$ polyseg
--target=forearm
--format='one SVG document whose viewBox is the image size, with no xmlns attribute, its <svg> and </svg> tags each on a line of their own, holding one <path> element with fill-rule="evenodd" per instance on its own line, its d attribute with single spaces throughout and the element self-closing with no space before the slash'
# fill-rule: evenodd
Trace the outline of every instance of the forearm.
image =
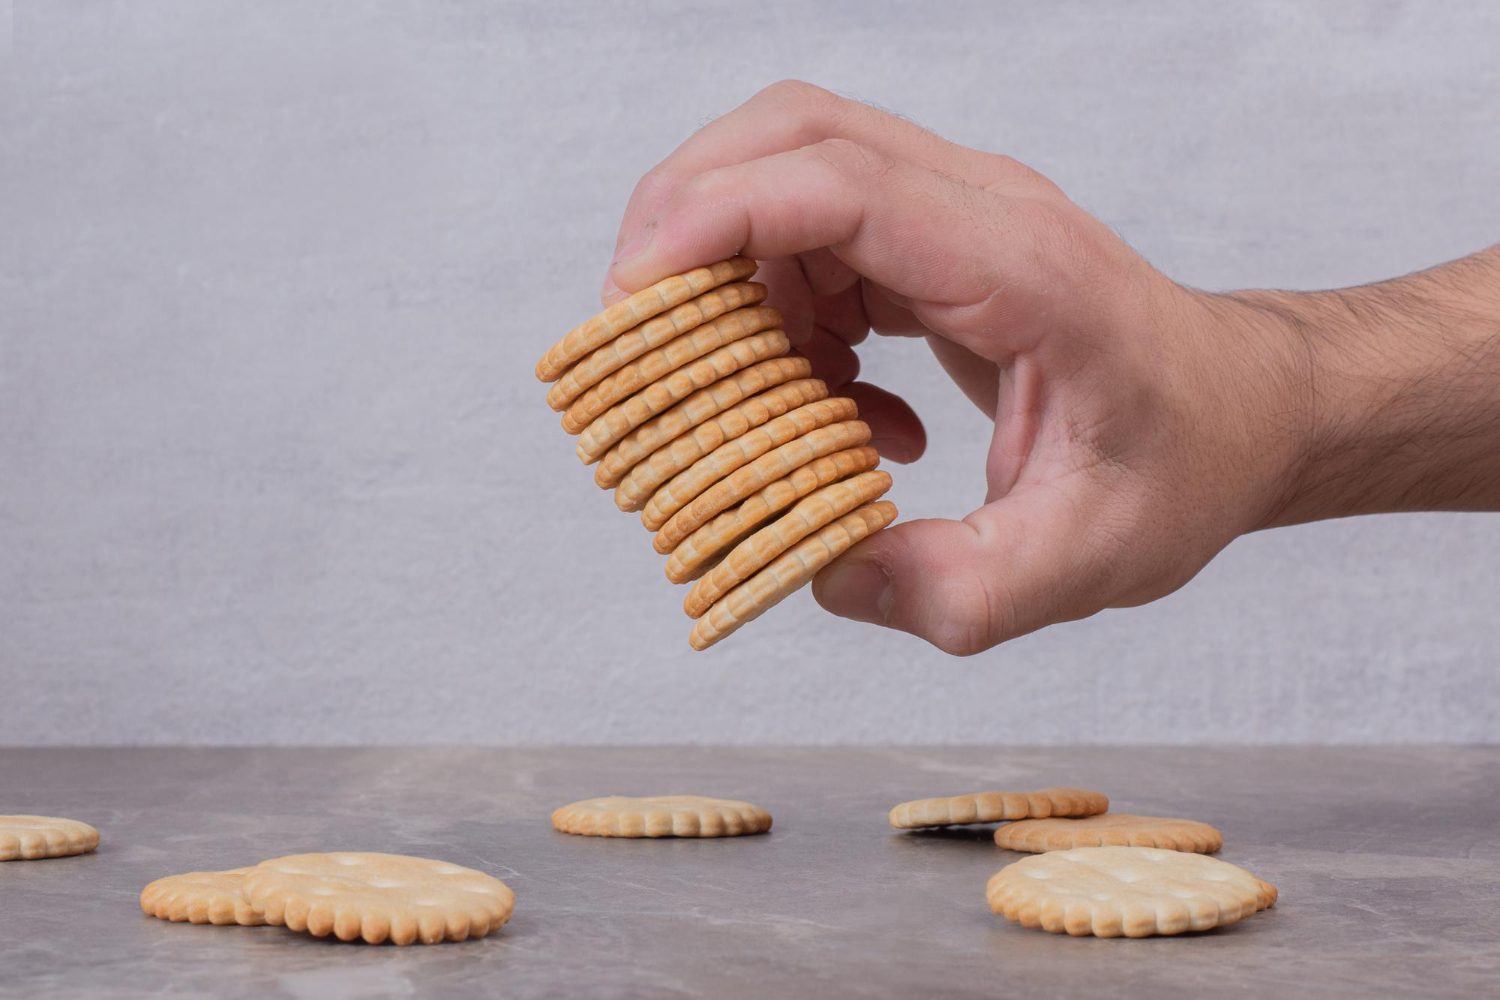
<svg viewBox="0 0 1500 1000">
<path fill-rule="evenodd" d="M 1303 376 L 1290 395 L 1299 424 L 1297 459 L 1287 475 L 1284 493 L 1263 526 L 1283 525 L 1354 514 L 1422 510 L 1500 510 L 1500 245 L 1466 258 L 1398 279 L 1355 288 L 1307 293 L 1260 291 L 1237 293 L 1227 298 L 1283 329 L 1301 356 Z"/>
</svg>

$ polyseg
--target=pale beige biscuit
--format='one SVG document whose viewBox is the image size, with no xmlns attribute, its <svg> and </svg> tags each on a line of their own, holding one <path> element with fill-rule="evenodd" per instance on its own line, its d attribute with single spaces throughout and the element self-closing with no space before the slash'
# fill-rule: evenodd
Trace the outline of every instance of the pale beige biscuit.
<svg viewBox="0 0 1500 1000">
<path fill-rule="evenodd" d="M 1020 820 L 1055 816 L 1084 817 L 1106 812 L 1109 804 L 1107 796 L 1084 789 L 1060 787 L 1030 792 L 996 791 L 902 802 L 889 812 L 890 826 L 900 829 Z"/>
<path fill-rule="evenodd" d="M 514 910 L 514 894 L 503 882 L 482 872 L 441 861 L 401 855 L 353 852 L 293 855 L 261 862 L 245 874 L 246 896 L 262 912 L 267 923 L 323 937 L 332 933 L 341 940 L 407 945 L 419 940 L 426 945 L 482 937 L 504 925 Z"/>
<path fill-rule="evenodd" d="M 798 500 L 825 485 L 875 468 L 879 461 L 878 451 L 872 447 L 863 446 L 849 449 L 815 460 L 757 491 L 733 508 L 715 517 L 692 533 L 672 550 L 665 567 L 666 576 L 674 583 L 683 583 L 697 578 L 711 566 L 714 560 L 722 556 L 755 531 L 757 527 Z"/>
<path fill-rule="evenodd" d="M 16 815 L 0 815 L 0 861 L 46 859 L 84 854 L 96 850 L 100 839 L 99 831 L 88 824 L 64 818 L 20 814 Z"/>
<path fill-rule="evenodd" d="M 763 455 L 713 485 L 673 514 L 660 528 L 653 541 L 654 550 L 666 556 L 685 538 L 716 515 L 747 498 L 764 487 L 814 460 L 844 449 L 866 444 L 871 436 L 870 427 L 861 420 L 849 420 L 818 428 Z M 651 526 L 649 506 L 642 514 L 643 523 Z"/>
<path fill-rule="evenodd" d="M 568 406 L 560 423 L 568 433 L 577 434 L 607 409 L 660 378 L 718 349 L 759 334 L 767 340 L 773 328 L 778 327 L 782 318 L 779 312 L 768 307 L 757 306 L 736 311 L 696 328 L 626 364 L 594 385 Z"/>
<path fill-rule="evenodd" d="M 1234 865 L 1202 855 L 1150 848 L 1114 846 L 1082 848 L 1034 855 L 1005 867 L 988 881 L 987 899 L 994 912 L 1028 927 L 1039 927 L 1050 932 L 1103 937 L 1140 937 L 1206 930 L 1229 924 L 1276 903 L 1277 888 Z"/>
<path fill-rule="evenodd" d="M 731 473 L 779 447 L 829 425 L 854 419 L 858 413 L 857 405 L 851 398 L 822 399 L 804 405 L 722 444 L 698 458 L 652 492 L 644 493 L 647 498 L 642 505 L 634 502 L 651 482 L 652 477 L 646 473 L 637 481 L 634 470 L 617 492 L 617 505 L 626 510 L 641 509 L 643 522 L 649 530 L 657 530 L 674 514 Z M 683 458 L 693 458 L 691 446 L 683 448 Z M 634 489 L 630 492 L 626 492 L 627 485 Z"/>
<path fill-rule="evenodd" d="M 658 485 L 718 445 L 795 408 L 828 397 L 828 388 L 822 380 L 807 378 L 778 385 L 729 407 L 690 428 L 644 457 L 633 457 L 618 448 L 611 450 L 600 462 L 595 473 L 595 483 L 603 488 L 617 488 L 629 477 L 635 482 L 647 476 Z M 653 486 L 644 493 L 648 498 Z"/>
<path fill-rule="evenodd" d="M 641 355 L 725 314 L 763 301 L 767 291 L 766 286 L 756 283 L 735 283 L 714 289 L 626 332 L 600 347 L 571 367 L 548 391 L 546 401 L 553 410 L 563 410 L 575 399 L 607 376 Z"/>
<path fill-rule="evenodd" d="M 711 570 L 697 581 L 685 599 L 684 610 L 692 618 L 699 618 L 719 599 L 799 541 L 840 517 L 885 494 L 892 485 L 891 475 L 882 471 L 871 471 L 823 487 L 800 501 L 784 515 L 740 543 Z"/>
<path fill-rule="evenodd" d="M 757 363 L 785 355 L 791 347 L 784 333 L 775 332 L 755 335 L 727 345 L 692 363 L 672 372 L 607 410 L 580 432 L 580 440 L 588 439 L 591 447 L 611 444 L 652 418 L 681 402 L 693 393 Z"/>
<path fill-rule="evenodd" d="M 801 541 L 712 606 L 694 625 L 689 638 L 690 645 L 701 652 L 761 614 L 810 581 L 817 572 L 857 542 L 890 524 L 897 515 L 897 508 L 890 501 L 878 501 L 848 514 Z"/>
<path fill-rule="evenodd" d="M 245 894 L 245 876 L 252 868 L 240 868 L 224 871 L 193 872 L 163 877 L 148 884 L 140 894 L 140 904 L 146 914 L 160 919 L 198 924 L 257 926 L 265 923 L 263 913 L 249 901 Z"/>
<path fill-rule="evenodd" d="M 608 307 L 570 332 L 546 352 L 535 368 L 538 379 L 549 382 L 557 379 L 573 364 L 594 350 L 632 328 L 713 288 L 751 277 L 757 268 L 756 262 L 747 258 L 737 257 L 667 278 Z"/>
<path fill-rule="evenodd" d="M 1222 832 L 1207 824 L 1191 820 L 1144 816 L 1125 813 L 1106 813 L 1077 819 L 1056 818 L 1023 820 L 1002 826 L 995 831 L 994 840 L 1000 847 L 1018 851 L 1041 852 L 1096 846 L 1137 846 L 1198 853 L 1213 853 L 1223 846 Z"/>
<path fill-rule="evenodd" d="M 647 419 L 638 426 L 615 424 L 601 426 L 598 420 L 580 435 L 576 451 L 580 460 L 587 464 L 602 459 L 620 470 L 613 475 L 623 476 L 633 465 L 660 447 L 703 421 L 759 392 L 790 381 L 804 379 L 811 373 L 811 362 L 801 357 L 781 357 L 752 365 L 692 393 L 658 416 Z M 617 477 L 612 484 L 600 484 L 608 489 L 618 482 Z"/>
<path fill-rule="evenodd" d="M 583 800 L 557 809 L 551 816 L 553 827 L 565 833 L 588 836 L 633 838 L 684 837 L 713 838 L 763 833 L 771 828 L 773 818 L 764 810 L 748 802 L 691 795 L 670 795 L 639 798 L 615 796 Z"/>
</svg>

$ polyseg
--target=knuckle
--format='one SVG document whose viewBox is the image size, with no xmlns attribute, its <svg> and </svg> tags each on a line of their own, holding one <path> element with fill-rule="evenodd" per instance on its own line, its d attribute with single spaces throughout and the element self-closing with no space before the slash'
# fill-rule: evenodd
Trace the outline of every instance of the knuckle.
<svg viewBox="0 0 1500 1000">
<path fill-rule="evenodd" d="M 781 108 L 791 110 L 812 108 L 827 102 L 833 95 L 824 89 L 800 80 L 788 78 L 775 82 L 762 89 L 756 96 L 755 100 L 771 103 Z"/>
<path fill-rule="evenodd" d="M 893 168 L 894 162 L 885 154 L 855 141 L 842 138 L 828 138 L 805 148 L 810 155 L 820 160 L 840 176 L 852 179 L 866 179 L 883 175 Z"/>
</svg>

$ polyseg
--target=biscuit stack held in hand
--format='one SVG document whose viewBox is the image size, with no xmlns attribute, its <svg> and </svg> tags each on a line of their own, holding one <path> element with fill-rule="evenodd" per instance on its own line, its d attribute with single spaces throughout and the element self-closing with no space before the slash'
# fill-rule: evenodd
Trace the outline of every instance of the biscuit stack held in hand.
<svg viewBox="0 0 1500 1000">
<path fill-rule="evenodd" d="M 666 279 L 607 308 L 556 343 L 535 367 L 538 378 L 552 383 L 546 401 L 562 415 L 563 429 L 578 436 L 577 455 L 587 464 L 596 464 L 595 483 L 612 491 L 620 510 L 639 513 L 673 583 L 692 583 L 683 607 L 696 621 L 688 640 L 695 649 L 705 649 L 788 596 L 855 543 L 890 524 L 898 514 L 894 504 L 880 499 L 892 483 L 889 474 L 875 469 L 879 458 L 853 399 L 832 398 L 805 358 L 793 356 L 779 311 L 764 305 L 766 286 L 748 281 L 757 263 L 737 257 Z"/>
</svg>

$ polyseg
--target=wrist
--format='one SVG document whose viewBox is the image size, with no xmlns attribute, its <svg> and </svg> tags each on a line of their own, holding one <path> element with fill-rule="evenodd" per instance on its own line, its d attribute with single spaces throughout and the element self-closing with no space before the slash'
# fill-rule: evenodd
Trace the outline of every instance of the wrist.
<svg viewBox="0 0 1500 1000">
<path fill-rule="evenodd" d="M 1289 399 L 1299 414 L 1296 456 L 1286 476 L 1285 496 L 1262 527 L 1358 514 L 1401 511 L 1495 509 L 1500 502 L 1500 254 L 1493 251 L 1444 267 L 1375 285 L 1321 292 L 1250 291 L 1219 297 L 1245 311 L 1249 321 L 1280 330 L 1279 336 L 1303 355 L 1302 369 Z"/>
</svg>

